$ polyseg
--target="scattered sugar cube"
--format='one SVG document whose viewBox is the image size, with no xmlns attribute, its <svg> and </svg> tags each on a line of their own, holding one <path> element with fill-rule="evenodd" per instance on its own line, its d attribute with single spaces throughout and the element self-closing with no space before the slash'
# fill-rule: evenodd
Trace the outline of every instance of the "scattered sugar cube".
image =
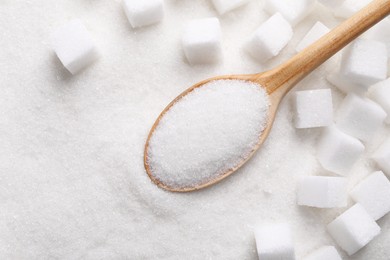
<svg viewBox="0 0 390 260">
<path fill-rule="evenodd" d="M 331 246 L 324 246 L 313 252 L 303 259 L 304 260 L 342 260 L 342 259 L 337 251 L 335 247 Z"/>
<path fill-rule="evenodd" d="M 309 176 L 305 176 L 298 184 L 297 199 L 297 204 L 300 205 L 322 208 L 345 207 L 347 204 L 347 183 L 346 178 L 340 177 Z"/>
<path fill-rule="evenodd" d="M 350 93 L 345 98 L 340 105 L 336 114 L 336 124 L 340 130 L 367 143 L 380 128 L 387 116 L 386 112 L 376 103 L 366 98 L 360 97 L 354 94 Z"/>
<path fill-rule="evenodd" d="M 296 51 L 299 52 L 307 47 L 319 39 L 330 31 L 330 29 L 320 22 L 319 21 L 314 24 L 314 25 L 308 32 L 296 47 Z"/>
<path fill-rule="evenodd" d="M 318 2 L 329 8 L 334 8 L 339 7 L 342 3 L 342 1 L 340 0 L 318 0 Z"/>
<path fill-rule="evenodd" d="M 262 62 L 266 61 L 271 58 L 279 54 L 282 49 L 286 46 L 292 37 L 293 31 L 290 25 L 283 17 L 279 12 L 271 17 L 266 21 L 254 32 L 249 41 L 247 45 L 248 50 L 251 55 L 255 58 Z"/>
<path fill-rule="evenodd" d="M 371 85 L 379 81 L 386 79 L 387 73 L 387 49 L 384 43 L 376 41 L 364 39 L 357 39 L 343 52 L 340 72 L 348 79 L 354 83 L 366 85 Z"/>
<path fill-rule="evenodd" d="M 264 10 L 270 14 L 281 13 L 292 25 L 296 25 L 308 15 L 315 5 L 315 1 L 311 0 L 296 0 L 292 1 L 280 0 L 266 0 L 265 3 Z"/>
<path fill-rule="evenodd" d="M 389 79 L 379 82 L 372 86 L 369 90 L 368 96 L 382 107 L 387 114 L 386 123 L 390 124 L 390 77 Z"/>
<path fill-rule="evenodd" d="M 327 226 L 327 230 L 340 247 L 348 253 L 348 255 L 352 255 L 369 243 L 372 239 L 380 233 L 380 228 L 371 216 L 367 212 L 364 207 L 357 203 L 338 217 Z"/>
<path fill-rule="evenodd" d="M 381 170 L 383 170 L 389 177 L 390 175 L 390 139 L 387 139 L 387 141 L 385 141 L 373 155 L 372 157 L 376 163 L 377 163 Z"/>
<path fill-rule="evenodd" d="M 339 73 L 333 73 L 329 75 L 328 74 L 327 79 L 331 84 L 335 86 L 341 91 L 348 94 L 349 93 L 354 93 L 359 95 L 363 95 L 367 92 L 368 86 L 363 85 L 356 83 L 354 83 L 347 79 L 346 77 Z"/>
<path fill-rule="evenodd" d="M 163 0 L 124 0 L 123 5 L 126 15 L 132 27 L 135 28 L 141 27 L 157 23 L 163 19 L 164 15 Z"/>
<path fill-rule="evenodd" d="M 219 20 L 216 18 L 205 18 L 201 19 L 196 19 L 189 22 L 185 28 L 182 39 L 182 44 L 184 51 L 186 57 L 190 64 L 195 64 L 212 63 L 216 62 L 220 59 L 222 51 L 221 48 L 221 30 Z"/>
<path fill-rule="evenodd" d="M 215 8 L 220 15 L 224 14 L 233 10 L 247 3 L 248 3 L 249 0 L 212 0 L 212 2 Z"/>
<path fill-rule="evenodd" d="M 363 8 L 371 2 L 371 0 L 346 0 L 343 2 L 341 1 L 342 3 L 340 7 L 336 8 L 334 14 L 336 17 L 343 18 L 348 18 Z"/>
<path fill-rule="evenodd" d="M 307 128 L 329 126 L 333 121 L 333 108 L 331 90 L 329 89 L 320 89 L 316 90 L 298 91 L 295 94 L 295 107 L 296 111 L 295 122 L 295 128 Z"/>
<path fill-rule="evenodd" d="M 369 39 L 379 41 L 385 44 L 386 44 L 388 57 L 390 58 L 390 19 L 383 19 L 382 21 L 377 24 L 369 30 L 368 30 L 364 36 Z"/>
<path fill-rule="evenodd" d="M 77 19 L 75 19 L 62 26 L 56 30 L 54 32 L 51 36 L 51 40 L 53 48 L 56 54 L 60 60 L 67 70 L 73 74 L 75 74 L 85 68 L 96 60 L 98 56 L 98 52 L 96 47 L 92 40 L 90 35 L 85 27 L 81 21 Z"/>
<path fill-rule="evenodd" d="M 330 125 L 323 133 L 320 140 L 317 153 L 317 157 L 322 166 L 327 170 L 338 174 L 343 175 L 347 174 L 363 152 L 364 150 L 364 145 L 357 139 L 342 132 L 335 127 Z"/>
<path fill-rule="evenodd" d="M 366 178 L 357 185 L 354 188 L 350 193 L 353 200 L 358 203 L 362 205 L 371 216 L 374 220 L 378 220 L 390 211 L 390 182 L 381 170 L 373 173 Z"/>
<path fill-rule="evenodd" d="M 288 260 L 295 260 L 295 252 L 291 232 L 290 228 L 288 224 L 274 224 L 268 226 L 256 227 L 254 231 L 259 259 L 266 260 L 275 260 L 279 259 Z"/>
</svg>

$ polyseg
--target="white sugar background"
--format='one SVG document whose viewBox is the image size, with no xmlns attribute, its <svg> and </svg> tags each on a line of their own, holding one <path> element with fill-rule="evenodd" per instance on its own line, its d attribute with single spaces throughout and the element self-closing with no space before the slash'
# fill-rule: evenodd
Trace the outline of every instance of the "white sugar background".
<svg viewBox="0 0 390 260">
<path fill-rule="evenodd" d="M 225 181 L 209 189 L 187 194 L 169 193 L 157 188 L 148 178 L 143 167 L 143 147 L 148 131 L 161 110 L 178 94 L 197 81 L 218 74 L 258 72 L 271 67 L 291 56 L 297 43 L 318 19 L 330 28 L 339 22 L 320 4 L 307 19 L 296 27 L 293 40 L 279 57 L 262 66 L 251 59 L 241 48 L 244 42 L 254 29 L 268 17 L 261 9 L 261 1 L 251 1 L 248 5 L 222 17 L 224 62 L 214 66 L 191 67 L 185 62 L 180 45 L 181 25 L 193 18 L 215 16 L 216 12 L 208 1 L 178 0 L 166 0 L 166 17 L 162 23 L 138 30 L 131 29 L 119 1 L 87 0 L 73 1 L 57 0 L 24 1 L 20 0 L 1 0 L 0 5 L 0 70 L 1 74 L 0 131 L 0 253 L 1 259 L 47 259 L 51 258 L 82 259 L 212 259 L 257 259 L 252 227 L 257 223 L 289 222 L 292 226 L 298 258 L 323 245 L 334 245 L 333 241 L 325 231 L 325 225 L 345 209 L 322 210 L 296 206 L 295 198 L 296 182 L 300 176 L 325 173 L 315 159 L 315 146 L 320 130 L 296 130 L 292 124 L 291 99 L 287 96 L 280 109 L 270 136 L 262 148 L 246 166 Z M 100 60 L 84 72 L 72 77 L 64 69 L 51 50 L 48 40 L 52 30 L 73 18 L 80 18 L 93 36 L 102 53 Z M 353 259 L 390 259 L 390 214 L 378 221 L 383 232 L 365 248 L 355 255 Z M 388 128 L 382 132 L 353 169 L 349 183 L 350 188 L 376 168 L 367 157 L 390 132 Z M 332 60 L 301 83 L 296 89 L 322 88 L 330 85 L 323 78 L 334 66 Z M 343 96 L 333 88 L 335 108 Z"/>
</svg>

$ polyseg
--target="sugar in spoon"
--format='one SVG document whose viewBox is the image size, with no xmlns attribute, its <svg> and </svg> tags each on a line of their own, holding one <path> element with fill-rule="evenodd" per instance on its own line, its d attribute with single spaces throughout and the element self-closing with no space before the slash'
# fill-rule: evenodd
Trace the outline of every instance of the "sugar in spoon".
<svg viewBox="0 0 390 260">
<path fill-rule="evenodd" d="M 217 183 L 233 173 L 248 161 L 261 146 L 267 137 L 272 127 L 279 104 L 285 95 L 301 80 L 320 65 L 364 32 L 390 14 L 390 0 L 374 0 L 367 6 L 332 30 L 317 41 L 284 63 L 274 69 L 257 74 L 237 75 L 219 76 L 202 81 L 189 88 L 173 100 L 161 113 L 151 129 L 146 142 L 144 152 L 144 165 L 147 173 L 150 178 L 155 184 L 164 189 L 175 192 L 187 192 L 201 189 Z M 217 80 L 239 80 L 256 83 L 262 87 L 269 94 L 269 107 L 267 121 L 264 129 L 249 153 L 245 154 L 237 164 L 212 178 L 207 179 L 198 182 L 194 185 L 174 185 L 163 180 L 156 175 L 150 164 L 150 142 L 156 130 L 166 114 L 171 109 L 181 100 L 196 89 L 201 88 L 207 84 Z"/>
</svg>

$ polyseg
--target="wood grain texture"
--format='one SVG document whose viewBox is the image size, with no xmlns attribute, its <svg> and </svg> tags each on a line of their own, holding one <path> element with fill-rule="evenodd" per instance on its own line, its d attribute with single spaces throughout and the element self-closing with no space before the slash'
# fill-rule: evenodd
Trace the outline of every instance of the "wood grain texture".
<svg viewBox="0 0 390 260">
<path fill-rule="evenodd" d="M 144 164 L 146 172 L 152 181 L 161 188 L 174 192 L 186 192 L 198 190 L 210 186 L 219 182 L 233 173 L 248 161 L 261 146 L 267 137 L 271 130 L 279 104 L 287 92 L 306 76 L 323 63 L 360 35 L 390 14 L 390 0 L 374 0 L 367 6 L 314 43 L 284 63 L 272 70 L 256 74 L 218 76 L 199 82 L 182 93 L 171 102 L 161 113 L 150 130 L 145 146 L 144 153 Z M 148 163 L 148 154 L 149 142 L 154 132 L 160 121 L 167 111 L 177 102 L 187 94 L 209 82 L 215 80 L 225 80 L 231 79 L 251 81 L 259 84 L 265 88 L 270 96 L 270 107 L 268 117 L 268 123 L 257 143 L 253 148 L 249 155 L 244 159 L 235 167 L 230 169 L 223 174 L 210 181 L 205 182 L 195 186 L 187 187 L 175 187 L 167 185 L 154 176 Z"/>
</svg>

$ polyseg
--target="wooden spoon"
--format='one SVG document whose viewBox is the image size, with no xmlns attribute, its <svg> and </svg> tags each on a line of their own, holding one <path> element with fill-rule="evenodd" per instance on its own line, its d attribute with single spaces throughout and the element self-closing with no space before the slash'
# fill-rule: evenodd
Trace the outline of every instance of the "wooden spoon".
<svg viewBox="0 0 390 260">
<path fill-rule="evenodd" d="M 162 112 L 159 116 L 151 129 L 145 145 L 144 156 L 144 165 L 147 173 L 152 181 L 161 188 L 171 191 L 178 192 L 185 192 L 197 190 L 210 186 L 220 181 L 233 173 L 250 159 L 267 137 L 271 129 L 279 104 L 287 92 L 290 90 L 301 80 L 320 65 L 368 29 L 390 14 L 390 0 L 375 0 L 370 4 L 327 34 L 283 64 L 272 70 L 257 74 L 219 76 L 202 81 L 189 88 L 172 101 Z M 223 174 L 207 182 L 194 187 L 179 188 L 170 186 L 162 182 L 155 177 L 148 164 L 148 154 L 149 142 L 157 126 L 164 115 L 176 102 L 196 88 L 198 88 L 211 81 L 225 79 L 231 79 L 251 81 L 261 85 L 268 92 L 270 100 L 269 120 L 265 129 L 262 133 L 257 144 L 250 153 L 237 167 L 230 169 Z"/>
</svg>

